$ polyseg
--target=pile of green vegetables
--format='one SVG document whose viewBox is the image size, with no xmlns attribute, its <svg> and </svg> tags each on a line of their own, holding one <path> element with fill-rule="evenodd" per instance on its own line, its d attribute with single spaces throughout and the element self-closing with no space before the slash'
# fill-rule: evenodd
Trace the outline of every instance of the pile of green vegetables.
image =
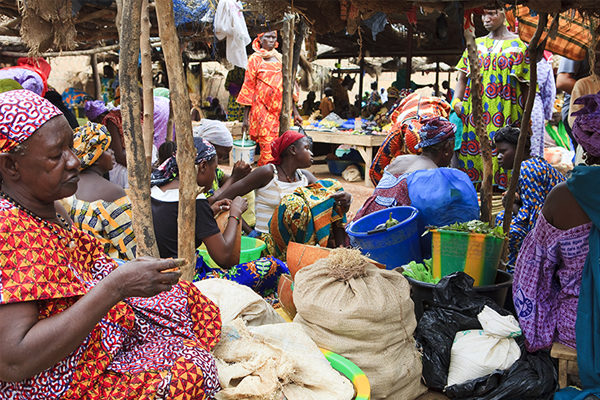
<svg viewBox="0 0 600 400">
<path fill-rule="evenodd" d="M 484 234 L 488 235 L 488 234 L 501 239 L 505 239 L 505 235 L 501 225 L 494 227 L 490 227 L 488 223 L 477 220 L 467 221 L 469 222 L 456 223 L 442 227 L 438 229 L 442 230 Z"/>
<path fill-rule="evenodd" d="M 427 283 L 436 284 L 439 282 L 440 278 L 434 278 L 432 274 L 432 259 L 424 259 L 423 263 L 419 263 L 412 261 L 408 264 L 403 267 L 403 275 L 411 278 L 415 280 Z"/>
</svg>

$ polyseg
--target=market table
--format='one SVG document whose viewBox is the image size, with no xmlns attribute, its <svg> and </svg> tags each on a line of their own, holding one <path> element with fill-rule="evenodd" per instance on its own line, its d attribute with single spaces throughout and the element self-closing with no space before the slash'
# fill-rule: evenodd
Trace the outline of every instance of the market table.
<svg viewBox="0 0 600 400">
<path fill-rule="evenodd" d="M 373 187 L 368 175 L 368 169 L 370 168 L 373 158 L 373 148 L 381 146 L 387 135 L 372 135 L 350 134 L 328 131 L 324 131 L 304 129 L 307 135 L 311 137 L 314 142 L 323 143 L 351 145 L 355 147 L 362 157 L 365 163 L 365 187 Z M 231 132 L 234 140 L 242 139 L 241 127 L 241 123 L 237 122 L 228 122 L 226 124 Z"/>
<path fill-rule="evenodd" d="M 355 147 L 362 157 L 365 163 L 365 186 L 369 187 L 373 186 L 368 173 L 370 167 L 373 159 L 373 148 L 376 147 L 381 146 L 386 137 L 385 135 L 372 135 L 350 134 L 312 130 L 305 129 L 306 134 L 311 137 L 314 142 L 351 145 Z"/>
</svg>

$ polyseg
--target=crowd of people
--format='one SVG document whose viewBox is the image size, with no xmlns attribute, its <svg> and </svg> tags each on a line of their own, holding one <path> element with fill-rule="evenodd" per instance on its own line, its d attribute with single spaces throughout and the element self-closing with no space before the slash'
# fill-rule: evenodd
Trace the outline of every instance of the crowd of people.
<svg viewBox="0 0 600 400">
<path fill-rule="evenodd" d="M 86 123 L 81 125 L 48 83 L 51 67 L 43 59 L 23 58 L 16 66 L 0 70 L 0 255 L 3 265 L 0 280 L 0 398 L 45 398 L 50 389 L 53 396 L 107 398 L 127 392 L 127 397 L 175 398 L 181 391 L 211 398 L 220 388 L 212 349 L 219 340 L 221 325 L 218 308 L 191 283 L 178 280 L 178 241 L 179 170 L 173 132 L 168 132 L 170 104 L 168 88 L 157 88 L 154 94 L 154 131 L 150 199 L 154 231 L 161 259 L 137 258 L 128 188 L 125 135 L 114 75 L 105 70 L 103 99 L 85 101 Z M 600 251 L 599 214 L 595 193 L 600 157 L 600 109 L 599 60 L 587 78 L 576 61 L 563 61 L 556 77 L 547 56 L 530 61 L 526 44 L 507 28 L 503 9 L 485 9 L 481 21 L 490 34 L 476 40 L 482 76 L 483 124 L 493 148 L 493 183 L 498 193 L 506 189 L 520 136 L 528 135 L 508 234 L 508 269 L 513 275 L 513 302 L 529 351 L 549 349 L 555 341 L 573 347 L 598 345 L 591 316 L 600 311 L 594 299 Z M 300 130 L 290 129 L 279 135 L 282 100 L 282 67 L 276 31 L 262 33 L 254 40 L 246 71 L 236 66 L 224 82 L 230 96 L 225 110 L 215 98 L 207 108 L 196 98 L 190 98 L 190 111 L 194 124 L 196 182 L 204 191 L 197 195 L 194 244 L 197 250 L 195 280 L 217 278 L 235 281 L 273 301 L 280 275 L 290 273 L 285 263 L 289 242 L 332 248 L 350 246 L 345 228 L 352 198 L 337 179 L 317 179 L 309 170 L 313 163 L 312 139 Z M 312 91 L 298 111 L 296 89 L 293 98 L 292 122 L 298 124 L 311 113 L 350 115 L 358 108 L 392 126 L 367 173 L 376 187 L 353 220 L 395 206 L 413 206 L 421 212 L 423 225 L 441 226 L 480 218 L 477 191 L 483 177 L 480 139 L 476 136 L 469 59 L 465 51 L 458 64 L 458 81 L 442 98 L 396 85 L 380 91 L 375 83 L 369 96 L 358 96 L 356 107 L 347 100 L 350 80 L 332 79 L 319 102 Z M 545 160 L 546 122 L 551 119 L 558 89 L 566 92 L 562 122 L 585 163 L 565 175 Z M 218 165 L 229 157 L 234 143 L 224 119 L 242 120 L 242 130 L 259 145 L 258 167 L 237 161 L 228 176 Z M 531 128 L 521 125 L 533 61 L 539 70 Z M 267 246 L 258 260 L 240 263 L 240 240 L 242 236 L 260 239 Z M 594 351 L 578 353 L 584 362 L 593 363 Z M 501 226 L 504 212 L 499 213 L 495 222 Z M 583 377 L 584 387 L 595 379 Z M 204 247 L 212 262 L 202 256 Z"/>
</svg>

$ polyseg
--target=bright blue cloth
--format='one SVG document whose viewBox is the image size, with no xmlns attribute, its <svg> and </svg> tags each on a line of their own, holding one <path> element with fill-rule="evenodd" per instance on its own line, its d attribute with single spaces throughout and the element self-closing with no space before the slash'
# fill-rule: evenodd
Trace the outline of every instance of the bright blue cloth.
<svg viewBox="0 0 600 400">
<path fill-rule="evenodd" d="M 555 399 L 574 400 L 583 399 L 589 394 L 600 394 L 600 229 L 600 207 L 598 207 L 598 201 L 600 194 L 600 167 L 576 166 L 567 182 L 568 188 L 593 223 L 589 238 L 589 250 L 583 271 L 578 304 L 576 327 L 577 357 L 580 377 L 584 392 L 579 392 L 570 388 L 561 391 L 555 395 Z"/>
<path fill-rule="evenodd" d="M 456 151 L 460 150 L 461 146 L 462 146 L 463 122 L 461 118 L 453 111 L 452 110 L 449 117 L 449 121 L 456 125 L 455 139 L 455 143 L 454 150 Z"/>
</svg>

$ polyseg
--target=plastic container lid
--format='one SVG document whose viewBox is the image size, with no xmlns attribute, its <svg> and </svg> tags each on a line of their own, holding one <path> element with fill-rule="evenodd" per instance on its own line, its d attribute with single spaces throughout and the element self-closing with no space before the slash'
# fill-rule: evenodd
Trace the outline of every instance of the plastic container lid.
<svg viewBox="0 0 600 400">
<path fill-rule="evenodd" d="M 256 142 L 253 141 L 248 139 L 244 140 L 243 139 L 241 140 L 237 140 L 233 141 L 233 145 L 237 147 L 254 147 L 256 146 Z"/>
</svg>

